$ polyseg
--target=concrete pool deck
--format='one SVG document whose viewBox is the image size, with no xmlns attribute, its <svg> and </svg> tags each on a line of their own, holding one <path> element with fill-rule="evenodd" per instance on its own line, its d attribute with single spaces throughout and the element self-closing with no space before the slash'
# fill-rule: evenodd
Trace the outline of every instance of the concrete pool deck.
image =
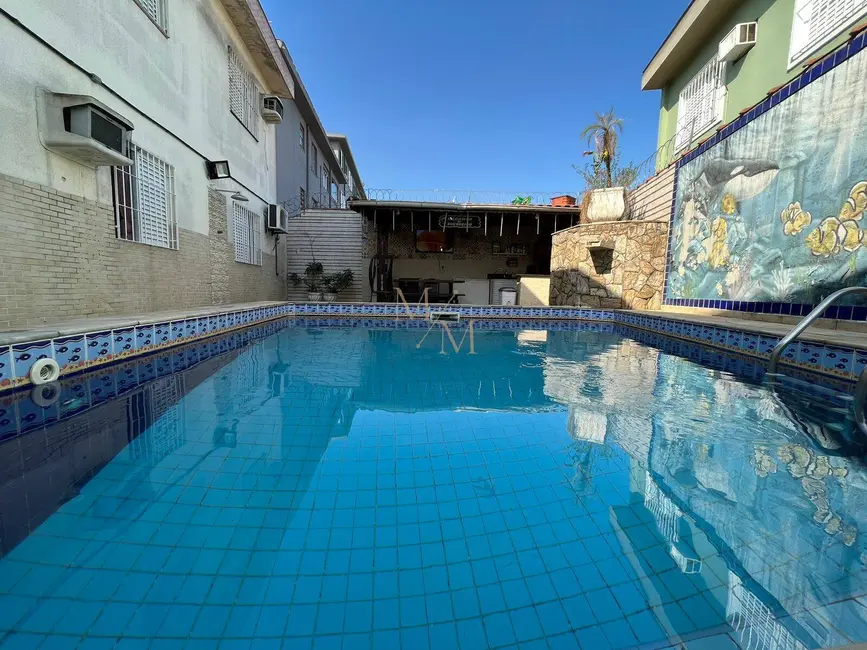
<svg viewBox="0 0 867 650">
<path fill-rule="evenodd" d="M 669 309 L 657 311 L 614 310 L 618 312 L 689 322 L 697 324 L 744 331 L 762 335 L 781 337 L 789 333 L 804 318 L 797 316 L 781 316 L 760 314 L 753 318 L 741 316 L 735 317 L 727 315 L 729 312 L 693 309 Z M 856 349 L 867 350 L 867 322 L 859 321 L 820 319 L 805 330 L 798 339 L 811 342 Z"/>
<path fill-rule="evenodd" d="M 47 323 L 43 325 L 11 330 L 0 330 L 0 346 L 74 335 L 89 332 L 121 329 L 164 322 L 178 321 L 190 318 L 197 318 L 225 313 L 288 304 L 284 301 L 265 301 L 261 302 L 240 303 L 191 308 L 186 310 L 171 310 L 141 313 L 136 315 L 98 316 L 90 316 Z"/>
</svg>

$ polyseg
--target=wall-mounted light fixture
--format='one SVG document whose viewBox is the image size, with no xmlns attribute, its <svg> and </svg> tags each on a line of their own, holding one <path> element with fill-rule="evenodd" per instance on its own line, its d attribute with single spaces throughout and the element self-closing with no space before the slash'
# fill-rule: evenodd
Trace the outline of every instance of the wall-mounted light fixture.
<svg viewBox="0 0 867 650">
<path fill-rule="evenodd" d="M 237 191 L 230 189 L 217 189 L 214 191 L 227 194 L 231 194 L 230 198 L 235 201 L 242 202 L 247 202 L 250 200 L 246 196 L 239 191 Z"/>
<path fill-rule="evenodd" d="M 206 165 L 208 178 L 212 180 L 226 178 L 230 178 L 231 176 L 228 160 L 224 160 L 222 161 L 206 161 Z"/>
</svg>

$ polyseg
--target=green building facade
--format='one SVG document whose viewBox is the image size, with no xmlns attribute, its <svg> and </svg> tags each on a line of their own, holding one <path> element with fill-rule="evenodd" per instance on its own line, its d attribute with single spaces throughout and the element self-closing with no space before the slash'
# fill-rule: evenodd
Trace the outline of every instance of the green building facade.
<svg viewBox="0 0 867 650">
<path fill-rule="evenodd" d="M 764 99 L 768 91 L 793 79 L 803 71 L 805 63 L 834 49 L 844 42 L 855 25 L 867 19 L 867 0 L 751 0 L 694 0 L 644 71 L 642 90 L 661 90 L 658 142 L 660 147 L 676 139 L 671 156 L 683 151 L 714 132 L 718 127 L 737 118 L 740 112 Z M 678 123 L 684 91 L 719 54 L 721 41 L 739 24 L 756 22 L 755 44 L 738 59 L 714 71 L 718 76 L 714 122 L 702 118 L 691 132 L 687 121 Z"/>
</svg>

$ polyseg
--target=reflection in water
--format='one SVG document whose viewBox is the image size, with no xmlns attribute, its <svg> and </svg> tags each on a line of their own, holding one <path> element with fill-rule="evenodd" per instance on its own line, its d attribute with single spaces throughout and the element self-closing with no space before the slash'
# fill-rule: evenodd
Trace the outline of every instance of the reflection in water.
<svg viewBox="0 0 867 650">
<path fill-rule="evenodd" d="M 867 594 L 867 481 L 859 447 L 841 437 L 840 412 L 817 401 L 804 408 L 800 396 L 772 395 L 767 389 L 607 331 L 476 330 L 473 356 L 430 337 L 418 346 L 423 329 L 307 326 L 302 323 L 189 370 L 156 379 L 72 417 L 0 445 L 0 520 L 4 569 L 28 560 L 47 538 L 87 544 L 87 562 L 112 562 L 123 543 L 141 544 L 142 523 L 211 523 L 176 534 L 199 535 L 214 521 L 229 541 L 251 518 L 270 531 L 268 551 L 300 554 L 322 529 L 342 540 L 347 570 L 354 531 L 373 563 L 376 535 L 430 535 L 430 522 L 464 520 L 463 537 L 483 536 L 494 575 L 511 575 L 521 563 L 531 577 L 571 566 L 611 644 L 618 647 L 726 633 L 745 649 L 798 650 L 867 640 L 867 613 L 855 598 Z M 470 562 L 476 543 L 447 548 L 458 556 L 432 563 L 442 568 Z M 80 578 L 70 558 L 54 577 L 62 592 Z M 616 611 L 600 611 L 591 594 L 604 589 Z M 425 520 L 402 530 L 397 523 L 410 509 Z M 613 627 L 619 620 L 629 635 L 615 638 Z M 575 614 L 569 624 L 581 631 L 582 619 Z M 538 549 L 539 565 L 523 554 Z M 391 508 L 393 520 L 378 521 Z"/>
</svg>

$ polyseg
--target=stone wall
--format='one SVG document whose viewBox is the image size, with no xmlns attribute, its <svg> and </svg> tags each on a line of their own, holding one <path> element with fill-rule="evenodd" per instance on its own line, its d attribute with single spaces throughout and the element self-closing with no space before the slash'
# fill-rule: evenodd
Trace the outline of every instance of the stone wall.
<svg viewBox="0 0 867 650">
<path fill-rule="evenodd" d="M 179 250 L 173 250 L 117 239 L 114 214 L 113 207 L 0 174 L 0 328 L 28 327 L 86 316 L 131 315 L 144 312 L 239 302 L 285 299 L 285 272 L 275 275 L 274 237 L 263 237 L 263 266 L 236 263 L 228 238 L 226 198 L 212 189 L 209 193 L 209 236 L 179 228 Z"/>
<path fill-rule="evenodd" d="M 648 221 L 617 221 L 581 225 L 556 233 L 553 239 L 551 273 L 551 305 L 580 305 L 596 307 L 636 309 L 659 309 L 661 305 L 668 237 L 668 224 Z M 590 249 L 601 244 L 602 248 Z"/>
</svg>

